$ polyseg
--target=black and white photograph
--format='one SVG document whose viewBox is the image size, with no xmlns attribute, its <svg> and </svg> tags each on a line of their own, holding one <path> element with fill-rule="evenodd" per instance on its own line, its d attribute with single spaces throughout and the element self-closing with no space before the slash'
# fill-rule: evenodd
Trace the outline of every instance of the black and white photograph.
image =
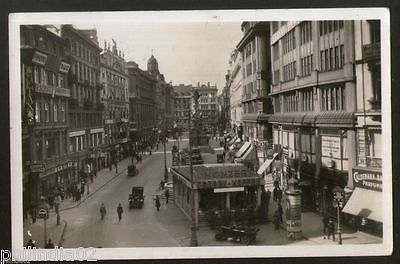
<svg viewBox="0 0 400 264">
<path fill-rule="evenodd" d="M 391 254 L 393 241 L 391 149 L 389 12 L 381 8 L 361 9 L 277 10 L 32 13 L 10 14 L 10 100 L 12 211 L 13 249 L 81 249 L 85 257 L 97 259 L 112 258 L 128 259 L 161 258 L 316 256 L 363 256 Z"/>
</svg>

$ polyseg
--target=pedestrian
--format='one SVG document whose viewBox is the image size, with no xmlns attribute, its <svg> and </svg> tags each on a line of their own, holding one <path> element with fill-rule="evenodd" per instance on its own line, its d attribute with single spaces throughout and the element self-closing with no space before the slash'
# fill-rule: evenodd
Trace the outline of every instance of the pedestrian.
<svg viewBox="0 0 400 264">
<path fill-rule="evenodd" d="M 156 147 L 157 151 L 159 148 L 159 143 L 157 142 Z"/>
<path fill-rule="evenodd" d="M 169 193 L 169 189 L 165 189 L 166 205 L 167 204 L 168 204 L 170 194 Z"/>
<path fill-rule="evenodd" d="M 282 223 L 283 223 L 283 209 L 281 204 L 278 204 L 278 208 L 277 208 L 276 212 L 279 217 L 279 222 Z"/>
<path fill-rule="evenodd" d="M 328 239 L 330 239 L 331 234 L 334 242 L 335 240 L 335 226 L 333 220 L 330 218 L 328 222 L 327 231 L 328 229 Z"/>
<path fill-rule="evenodd" d="M 115 165 L 114 163 L 115 167 L 115 172 L 118 173 L 118 163 L 116 159 L 115 161 Z"/>
<path fill-rule="evenodd" d="M 323 229 L 324 239 L 326 239 L 326 237 L 328 229 L 329 218 L 325 215 L 324 216 L 322 220 L 323 224 Z"/>
<path fill-rule="evenodd" d="M 117 212 L 119 221 L 121 221 L 122 218 L 123 208 L 120 202 L 117 208 Z"/>
<path fill-rule="evenodd" d="M 281 201 L 283 193 L 281 189 L 280 188 L 279 186 L 276 190 L 276 200 L 278 203 L 279 205 L 281 202 Z"/>
<path fill-rule="evenodd" d="M 160 202 L 158 194 L 157 196 L 156 194 L 155 205 L 157 209 L 158 212 L 161 204 L 160 203 Z"/>
<path fill-rule="evenodd" d="M 36 248 L 35 242 L 31 239 L 30 238 L 27 244 L 26 243 L 26 248 L 29 249 Z"/>
<path fill-rule="evenodd" d="M 278 230 L 280 227 L 280 217 L 277 212 L 278 211 L 276 211 L 273 216 L 273 218 L 274 230 Z"/>
<path fill-rule="evenodd" d="M 76 201 L 79 202 L 81 201 L 81 196 L 82 196 L 81 192 L 77 191 L 76 196 Z"/>
<path fill-rule="evenodd" d="M 104 204 L 105 203 L 102 203 L 100 208 L 101 220 L 103 220 L 106 214 L 106 208 Z"/>
<path fill-rule="evenodd" d="M 52 243 L 51 239 L 49 239 L 45 246 L 45 249 L 50 249 L 55 248 L 54 244 Z"/>
<path fill-rule="evenodd" d="M 110 160 L 109 165 L 109 171 L 112 171 L 112 164 Z"/>
</svg>

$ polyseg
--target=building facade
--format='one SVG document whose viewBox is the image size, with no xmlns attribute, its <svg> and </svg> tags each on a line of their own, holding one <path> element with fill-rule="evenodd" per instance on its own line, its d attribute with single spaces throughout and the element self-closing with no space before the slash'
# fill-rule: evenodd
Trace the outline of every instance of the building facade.
<svg viewBox="0 0 400 264">
<path fill-rule="evenodd" d="M 121 51 L 117 50 L 117 43 L 113 40 L 113 45 L 110 49 L 110 44 L 104 43 L 104 48 L 100 58 L 100 83 L 102 84 L 102 88 L 100 98 L 105 107 L 104 112 L 105 144 L 108 145 L 108 149 L 106 157 L 106 163 L 107 165 L 117 159 L 125 157 L 129 154 L 128 131 L 128 120 L 129 100 L 127 90 L 128 83 L 125 71 L 126 62 Z"/>
<path fill-rule="evenodd" d="M 320 212 L 333 214 L 336 212 L 332 205 L 332 190 L 337 186 L 343 188 L 351 184 L 351 169 L 355 161 L 355 125 L 356 85 L 353 67 L 355 59 L 354 54 L 354 21 L 313 21 L 291 22 L 292 21 L 271 22 L 271 60 L 273 79 L 271 92 L 274 106 L 274 115 L 270 121 L 273 125 L 273 141 L 276 148 L 282 149 L 282 178 L 284 182 L 291 177 L 297 177 L 303 190 L 302 194 L 303 210 L 315 210 Z"/>
<path fill-rule="evenodd" d="M 68 78 L 68 83 L 71 91 L 71 95 L 69 99 L 69 113 L 68 117 L 69 121 L 69 143 L 68 147 L 70 154 L 70 159 L 77 164 L 77 170 L 80 177 L 84 178 L 105 166 L 104 137 L 103 116 L 104 106 L 100 100 L 100 92 L 102 88 L 99 82 L 100 66 L 100 56 L 101 48 L 98 46 L 96 33 L 96 29 L 82 31 L 73 27 L 72 25 L 63 25 L 61 28 L 61 35 L 65 40 L 70 51 L 70 56 L 71 68 Z"/>
<path fill-rule="evenodd" d="M 177 86 L 173 86 L 174 96 L 174 106 L 175 120 L 177 124 L 177 126 L 181 128 L 183 132 L 184 131 L 188 131 L 189 119 L 188 113 L 191 105 L 191 101 L 193 94 L 192 88 L 193 89 L 192 85 L 187 85 L 181 84 Z"/>
<path fill-rule="evenodd" d="M 242 117 L 243 110 L 242 105 L 242 96 L 243 92 L 242 85 L 242 58 L 238 50 L 235 49 L 231 54 L 231 57 L 229 63 L 230 68 L 229 73 L 229 78 L 227 84 L 229 91 L 229 104 L 230 116 L 232 132 L 237 136 L 242 137 L 243 130 Z"/>
<path fill-rule="evenodd" d="M 155 95 L 155 79 L 145 71 L 141 70 L 135 62 L 129 61 L 126 66 L 128 82 L 129 110 L 129 135 L 132 146 L 135 149 L 141 149 L 146 143 L 151 141 L 157 126 L 157 117 Z"/>
<path fill-rule="evenodd" d="M 240 52 L 242 68 L 241 67 L 242 107 L 243 111 L 242 115 L 243 127 L 243 131 L 245 139 L 264 144 L 270 144 L 272 141 L 272 131 L 271 126 L 268 122 L 268 116 L 273 112 L 271 101 L 269 94 L 270 88 L 270 55 L 269 42 L 270 44 L 269 22 L 243 22 L 241 26 L 244 35 L 237 45 L 236 49 Z"/>
<path fill-rule="evenodd" d="M 20 27 L 21 45 L 21 82 L 22 122 L 22 148 L 23 170 L 23 211 L 25 218 L 28 210 L 35 210 L 39 205 L 40 197 L 47 198 L 65 189 L 70 184 L 76 182 L 74 164 L 69 158 L 68 116 L 69 108 L 68 101 L 71 95 L 68 82 L 68 73 L 70 69 L 70 62 L 68 56 L 68 46 L 66 41 L 46 27 L 35 25 Z"/>
<path fill-rule="evenodd" d="M 351 179 L 348 186 L 349 190 L 348 194 L 349 198 L 344 209 L 346 220 L 353 225 L 354 228 L 369 232 L 375 235 L 382 236 L 382 216 L 381 209 L 383 205 L 382 190 L 383 179 L 382 174 L 382 128 L 381 93 L 382 89 L 381 85 L 380 24 L 380 20 L 359 20 L 354 22 L 355 58 L 356 90 L 357 97 L 356 102 L 355 116 L 356 120 L 355 131 L 355 161 L 350 169 L 351 171 Z"/>
<path fill-rule="evenodd" d="M 218 127 L 218 122 L 217 95 L 218 91 L 216 86 L 210 86 L 210 84 L 208 81 L 207 85 L 198 83 L 196 87 L 193 87 L 193 92 L 197 91 L 199 95 L 199 113 L 205 125 L 207 130 L 215 132 Z"/>
</svg>

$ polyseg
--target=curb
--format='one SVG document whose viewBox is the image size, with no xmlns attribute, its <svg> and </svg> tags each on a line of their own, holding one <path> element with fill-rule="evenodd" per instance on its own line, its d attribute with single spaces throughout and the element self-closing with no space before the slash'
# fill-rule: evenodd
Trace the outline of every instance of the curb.
<svg viewBox="0 0 400 264">
<path fill-rule="evenodd" d="M 121 171 L 121 172 L 117 174 L 103 184 L 96 190 L 92 192 L 88 195 L 85 198 L 75 205 L 62 209 L 59 210 L 60 212 L 75 208 L 79 206 L 89 198 L 96 193 L 106 185 L 119 176 L 128 169 L 126 168 L 122 170 Z"/>
<path fill-rule="evenodd" d="M 64 237 L 66 230 L 67 226 L 67 222 L 66 221 L 62 219 L 62 221 L 64 224 L 63 230 L 59 239 L 58 246 L 58 247 L 62 247 L 62 242 L 64 241 Z"/>
</svg>

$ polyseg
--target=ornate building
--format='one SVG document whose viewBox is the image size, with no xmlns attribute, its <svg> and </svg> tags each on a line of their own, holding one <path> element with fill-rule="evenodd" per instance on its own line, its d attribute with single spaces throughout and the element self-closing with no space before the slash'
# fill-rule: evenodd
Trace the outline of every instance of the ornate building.
<svg viewBox="0 0 400 264">
<path fill-rule="evenodd" d="M 68 101 L 70 97 L 70 91 L 68 81 L 68 74 L 70 67 L 70 62 L 68 56 L 68 43 L 58 35 L 49 30 L 45 27 L 37 25 L 21 26 L 21 82 L 22 120 L 22 148 L 23 170 L 23 211 L 25 217 L 28 209 L 35 209 L 39 204 L 39 197 L 47 197 L 65 188 L 76 181 L 75 164 L 69 159 L 68 114 L 69 110 Z"/>
<path fill-rule="evenodd" d="M 268 122 L 268 117 L 273 112 L 271 101 L 269 94 L 270 88 L 270 50 L 269 45 L 270 39 L 269 26 L 269 22 L 243 22 L 241 26 L 244 35 L 237 45 L 237 49 L 240 53 L 241 58 L 234 58 L 235 60 L 241 59 L 241 73 L 235 72 L 241 75 L 241 85 L 237 84 L 237 90 L 241 86 L 242 94 L 241 104 L 243 112 L 242 111 L 243 133 L 245 138 L 254 142 L 259 142 L 265 145 L 270 145 L 272 141 L 272 130 L 271 126 Z"/>
<path fill-rule="evenodd" d="M 100 82 L 102 85 L 102 89 L 100 94 L 101 102 L 105 105 L 104 116 L 105 140 L 105 144 L 108 145 L 107 158 L 107 164 L 115 159 L 118 159 L 127 156 L 129 152 L 128 133 L 128 120 L 129 100 L 127 90 L 128 83 L 125 71 L 126 63 L 124 58 L 122 52 L 118 50 L 116 42 L 113 39 L 113 45 L 110 49 L 110 44 L 104 43 L 104 49 L 100 56 Z"/>
<path fill-rule="evenodd" d="M 155 80 L 150 76 L 148 72 L 141 70 L 135 62 L 129 61 L 126 66 L 128 82 L 129 110 L 129 137 L 134 149 L 138 149 L 143 143 L 151 141 L 157 126 L 157 119 L 155 95 Z"/>
<path fill-rule="evenodd" d="M 188 130 L 188 122 L 189 118 L 188 113 L 190 108 L 192 95 L 193 97 L 192 85 L 187 85 L 181 84 L 173 87 L 174 95 L 174 106 L 175 120 L 177 124 L 177 126 L 181 128 L 181 130 L 186 131 Z"/>
<path fill-rule="evenodd" d="M 207 130 L 215 132 L 218 126 L 217 91 L 218 93 L 217 86 L 210 86 L 210 84 L 208 81 L 207 85 L 198 83 L 197 87 L 193 87 L 193 92 L 198 92 L 199 96 L 199 106 L 200 118 L 203 120 Z"/>
<path fill-rule="evenodd" d="M 229 99 L 229 103 L 230 117 L 231 127 L 236 136 L 242 137 L 243 132 L 242 115 L 243 111 L 242 104 L 242 95 L 243 91 L 242 82 L 242 57 L 237 49 L 236 49 L 231 53 L 231 57 L 229 61 L 229 65 L 230 67 L 228 76 L 227 85 Z"/>
<path fill-rule="evenodd" d="M 96 29 L 82 31 L 73 27 L 72 25 L 63 25 L 61 28 L 61 35 L 66 41 L 70 51 L 71 70 L 68 79 L 71 95 L 69 99 L 69 143 L 70 159 L 77 164 L 78 171 L 80 176 L 85 177 L 89 174 L 105 166 L 104 158 L 105 154 L 103 150 L 104 142 L 104 131 L 102 113 L 103 115 L 104 107 L 100 100 L 100 92 L 103 86 L 99 83 L 100 61 L 99 55 L 102 49 L 97 44 Z"/>
</svg>

